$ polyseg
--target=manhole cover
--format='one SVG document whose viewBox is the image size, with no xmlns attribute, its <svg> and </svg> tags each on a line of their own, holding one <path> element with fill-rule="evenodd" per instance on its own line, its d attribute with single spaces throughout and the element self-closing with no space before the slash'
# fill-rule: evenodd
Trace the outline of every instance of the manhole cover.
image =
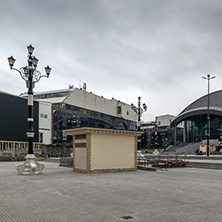
<svg viewBox="0 0 222 222">
<path fill-rule="evenodd" d="M 123 216 L 122 218 L 126 220 L 131 219 L 133 219 L 133 217 L 131 216 Z"/>
</svg>

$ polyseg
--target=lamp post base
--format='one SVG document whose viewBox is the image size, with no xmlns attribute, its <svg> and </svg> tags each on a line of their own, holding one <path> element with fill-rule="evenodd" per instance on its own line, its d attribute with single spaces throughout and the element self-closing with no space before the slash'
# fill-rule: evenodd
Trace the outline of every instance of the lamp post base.
<svg viewBox="0 0 222 222">
<path fill-rule="evenodd" d="M 20 164 L 19 164 L 15 167 L 18 172 L 18 175 L 28 175 L 41 174 L 45 166 L 43 164 L 39 164 L 38 161 L 34 155 L 35 154 L 27 154 L 25 158 L 26 160 L 24 161 Z"/>
<path fill-rule="evenodd" d="M 153 153 L 155 155 L 159 155 L 159 152 L 156 148 Z"/>
</svg>

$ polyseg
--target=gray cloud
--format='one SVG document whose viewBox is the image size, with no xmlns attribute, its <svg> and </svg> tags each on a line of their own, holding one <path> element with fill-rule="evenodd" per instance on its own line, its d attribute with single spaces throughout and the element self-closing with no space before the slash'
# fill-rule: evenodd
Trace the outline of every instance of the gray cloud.
<svg viewBox="0 0 222 222">
<path fill-rule="evenodd" d="M 138 95 L 142 97 L 143 102 L 147 103 L 149 109 L 143 119 L 153 119 L 155 115 L 170 114 L 176 114 L 194 100 L 206 93 L 206 83 L 201 76 L 211 73 L 218 77 L 211 83 L 211 91 L 220 89 L 221 75 L 222 71 L 221 64 L 221 55 L 222 43 L 221 38 L 222 2 L 218 0 L 187 1 L 169 0 L 102 0 L 47 0 L 43 1 L 25 0 L 1 0 L 0 5 L 0 25 L 1 29 L 0 44 L 0 65 L 1 75 L 5 77 L 0 86 L 0 90 L 18 94 L 25 91 L 25 85 L 19 78 L 17 73 L 10 71 L 7 62 L 7 57 L 11 55 L 16 57 L 16 66 L 23 66 L 26 58 L 26 46 L 32 43 L 35 47 L 34 53 L 39 59 L 39 69 L 43 70 L 44 66 L 49 64 L 53 68 L 51 78 L 42 80 L 36 86 L 35 91 L 65 88 L 71 83 L 78 87 L 80 82 L 88 82 L 88 90 L 109 98 L 115 97 L 129 103 L 136 103 Z"/>
</svg>

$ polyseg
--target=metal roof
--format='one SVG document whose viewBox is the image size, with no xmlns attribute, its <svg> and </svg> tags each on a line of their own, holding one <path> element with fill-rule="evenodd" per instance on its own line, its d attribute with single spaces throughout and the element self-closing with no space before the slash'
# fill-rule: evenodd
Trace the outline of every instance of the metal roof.
<svg viewBox="0 0 222 222">
<path fill-rule="evenodd" d="M 172 121 L 171 126 L 172 127 L 174 127 L 178 125 L 179 123 L 192 116 L 197 115 L 203 114 L 207 114 L 208 109 L 207 105 L 208 101 L 208 95 L 206 95 L 198 99 L 189 105 Z M 209 94 L 209 113 L 212 114 L 220 116 L 222 116 L 222 90 L 218 90 L 220 91 L 213 92 Z"/>
</svg>

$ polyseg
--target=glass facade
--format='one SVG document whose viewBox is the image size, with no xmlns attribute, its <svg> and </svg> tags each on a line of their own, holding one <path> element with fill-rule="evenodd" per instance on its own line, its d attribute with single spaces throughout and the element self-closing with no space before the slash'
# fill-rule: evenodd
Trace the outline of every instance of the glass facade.
<svg viewBox="0 0 222 222">
<path fill-rule="evenodd" d="M 185 120 L 186 138 L 186 142 L 199 142 L 205 139 L 206 139 L 207 131 L 207 114 L 203 114 L 201 115 L 196 115 L 189 118 Z M 220 129 L 222 126 L 222 116 L 210 115 L 210 139 L 219 139 L 220 137 Z"/>
<path fill-rule="evenodd" d="M 58 97 L 63 97 L 67 96 L 72 92 L 70 91 L 65 91 L 61 92 L 47 93 L 44 94 L 34 95 L 34 98 L 37 99 L 44 99 Z"/>
<path fill-rule="evenodd" d="M 146 145 L 141 145 L 141 148 L 162 148 L 164 149 L 168 147 L 166 146 L 173 145 L 174 134 L 174 130 L 168 127 L 161 127 L 161 128 L 154 129 L 156 128 L 148 129 L 146 130 L 144 134 L 141 135 L 141 137 L 145 136 L 146 140 Z M 177 128 L 177 141 L 183 141 L 183 128 Z M 142 139 L 141 140 L 142 142 Z"/>
<path fill-rule="evenodd" d="M 125 119 L 112 116 L 86 109 L 66 104 L 54 104 L 53 107 L 53 143 L 56 144 L 65 143 L 70 144 L 71 142 L 71 138 L 66 136 L 63 132 L 62 130 L 66 129 L 82 127 L 89 127 L 104 128 L 113 129 L 132 130 L 136 130 L 136 122 L 130 121 Z"/>
</svg>

